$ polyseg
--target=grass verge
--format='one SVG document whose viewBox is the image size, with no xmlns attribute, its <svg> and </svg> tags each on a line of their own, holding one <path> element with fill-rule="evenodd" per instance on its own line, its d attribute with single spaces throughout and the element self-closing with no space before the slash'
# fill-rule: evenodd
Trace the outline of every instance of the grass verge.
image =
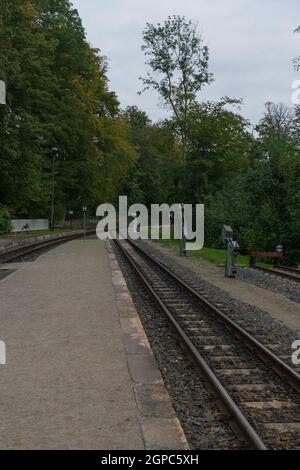
<svg viewBox="0 0 300 470">
<path fill-rule="evenodd" d="M 195 256 L 210 262 L 218 266 L 224 267 L 226 262 L 227 250 L 225 249 L 217 249 L 213 248 L 203 247 L 202 250 L 192 251 L 189 252 L 189 256 Z M 249 255 L 238 255 L 237 262 L 238 267 L 249 267 Z M 179 249 L 180 241 L 178 240 L 169 240 L 159 241 L 157 240 L 156 242 L 164 246 L 178 247 Z M 272 265 L 271 263 L 261 262 L 257 262 L 258 266 L 266 267 L 270 268 Z"/>
</svg>

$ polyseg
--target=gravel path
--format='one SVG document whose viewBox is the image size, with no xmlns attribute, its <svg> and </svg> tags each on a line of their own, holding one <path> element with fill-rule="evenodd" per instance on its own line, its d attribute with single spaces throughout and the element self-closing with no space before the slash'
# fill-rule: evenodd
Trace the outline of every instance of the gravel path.
<svg viewBox="0 0 300 470">
<path fill-rule="evenodd" d="M 295 302 L 300 303 L 300 291 L 299 284 L 290 280 L 272 275 L 249 268 L 239 268 L 238 273 L 238 277 L 245 282 L 249 283 L 254 284 L 260 287 L 266 288 L 275 292 L 279 292 L 286 297 Z"/>
</svg>

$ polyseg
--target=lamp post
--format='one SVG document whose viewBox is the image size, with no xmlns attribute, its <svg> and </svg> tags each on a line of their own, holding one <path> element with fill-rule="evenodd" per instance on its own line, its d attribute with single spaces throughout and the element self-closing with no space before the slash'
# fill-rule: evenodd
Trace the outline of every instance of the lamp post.
<svg viewBox="0 0 300 470">
<path fill-rule="evenodd" d="M 84 242 L 86 239 L 86 219 L 87 207 L 85 206 L 83 206 L 82 211 L 83 211 L 84 227 Z"/>
<path fill-rule="evenodd" d="M 51 198 L 51 224 L 50 228 L 52 232 L 54 228 L 54 213 L 55 193 L 55 159 L 58 155 L 58 149 L 54 147 L 52 149 L 52 179 Z"/>
</svg>

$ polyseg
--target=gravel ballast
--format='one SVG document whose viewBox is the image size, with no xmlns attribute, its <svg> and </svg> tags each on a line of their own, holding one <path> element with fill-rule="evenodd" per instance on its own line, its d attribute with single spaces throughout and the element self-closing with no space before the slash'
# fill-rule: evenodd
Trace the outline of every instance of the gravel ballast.
<svg viewBox="0 0 300 470">
<path fill-rule="evenodd" d="M 299 284 L 283 277 L 277 277 L 277 276 L 262 272 L 249 268 L 238 268 L 238 277 L 243 281 L 249 283 L 280 293 L 289 299 L 295 302 L 300 303 L 300 291 Z"/>
<path fill-rule="evenodd" d="M 292 346 L 293 342 L 300 339 L 300 334 L 297 330 L 290 328 L 276 320 L 272 318 L 268 312 L 262 310 L 254 305 L 247 304 L 231 297 L 228 293 L 204 280 L 201 275 L 180 264 L 174 258 L 163 253 L 151 243 L 144 242 L 140 240 L 136 243 L 141 246 L 144 250 L 162 263 L 192 286 L 201 294 L 222 310 L 227 315 L 259 340 L 263 339 L 269 345 L 275 344 L 280 345 L 280 350 L 273 351 L 278 355 L 285 357 L 289 365 L 299 371 L 299 367 L 293 365 L 291 359 L 293 351 Z"/>
<path fill-rule="evenodd" d="M 247 446 L 235 436 L 229 424 L 228 417 L 221 413 L 217 407 L 214 395 L 208 389 L 208 385 L 197 369 L 189 356 L 183 350 L 175 334 L 171 329 L 168 322 L 163 314 L 154 303 L 133 270 L 124 259 L 119 250 L 113 245 L 117 257 L 149 341 L 170 396 L 175 410 L 184 430 L 191 449 L 243 449 Z"/>
</svg>

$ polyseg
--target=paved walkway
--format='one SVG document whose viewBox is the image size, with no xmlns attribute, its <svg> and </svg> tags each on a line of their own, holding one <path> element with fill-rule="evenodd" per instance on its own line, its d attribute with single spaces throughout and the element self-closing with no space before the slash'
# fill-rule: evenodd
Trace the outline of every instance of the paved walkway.
<svg viewBox="0 0 300 470">
<path fill-rule="evenodd" d="M 6 341 L 7 365 L 0 367 L 0 449 L 142 449 L 146 446 L 131 374 L 128 368 L 128 361 L 111 272 L 111 261 L 104 244 L 98 240 L 76 241 L 63 245 L 17 271 L 0 282 L 0 339 Z"/>
</svg>

